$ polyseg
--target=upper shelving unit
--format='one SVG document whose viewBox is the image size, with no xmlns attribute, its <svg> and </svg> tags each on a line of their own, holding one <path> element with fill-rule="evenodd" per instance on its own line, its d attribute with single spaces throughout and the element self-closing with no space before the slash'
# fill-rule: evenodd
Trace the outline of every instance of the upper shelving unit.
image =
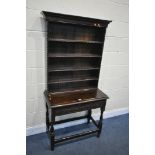
<svg viewBox="0 0 155 155">
<path fill-rule="evenodd" d="M 111 21 L 90 18 L 84 17 L 74 16 L 48 12 L 42 11 L 45 17 L 47 22 L 47 87 L 48 91 L 55 94 L 65 92 L 84 91 L 86 90 L 97 89 L 101 62 L 102 54 L 106 32 L 106 28 Z"/>
</svg>

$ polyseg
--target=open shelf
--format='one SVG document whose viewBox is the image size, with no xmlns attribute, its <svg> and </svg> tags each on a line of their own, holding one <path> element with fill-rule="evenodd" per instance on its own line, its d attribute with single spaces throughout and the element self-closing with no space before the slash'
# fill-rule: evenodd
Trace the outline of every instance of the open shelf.
<svg viewBox="0 0 155 155">
<path fill-rule="evenodd" d="M 81 57 L 89 57 L 87 58 L 92 57 L 101 57 L 101 55 L 94 54 L 90 53 L 50 53 L 49 52 L 48 57 L 55 57 L 53 58 L 62 57 L 74 57 L 72 58 Z"/>
<path fill-rule="evenodd" d="M 72 25 L 63 23 L 49 23 L 48 36 L 48 40 L 51 41 L 68 42 L 77 43 L 75 42 L 88 43 L 92 43 L 103 44 L 104 40 L 105 29 L 100 29 L 97 27 L 85 27 L 76 25 Z"/>
<path fill-rule="evenodd" d="M 101 57 L 102 55 L 102 44 L 88 44 L 78 43 L 74 44 L 69 42 L 67 44 L 63 42 L 51 42 L 49 43 L 48 44 L 48 56 L 51 57 Z"/>
<path fill-rule="evenodd" d="M 78 89 L 78 90 L 80 89 L 93 88 L 97 87 L 98 83 L 98 81 L 96 80 L 92 80 L 94 81 L 79 81 L 75 82 L 59 83 L 54 83 L 48 84 L 48 88 L 51 90 L 53 90 L 53 92 L 58 92 L 69 91 L 73 91 Z"/>
<path fill-rule="evenodd" d="M 89 57 L 91 58 L 84 57 L 80 58 L 76 57 L 77 58 L 65 57 L 66 58 L 59 57 L 56 59 L 51 57 L 49 58 L 48 59 L 48 68 L 49 68 L 48 70 L 49 72 L 54 71 L 61 71 L 78 70 L 86 70 L 95 69 L 99 69 L 100 67 L 101 58 L 99 57 Z"/>
<path fill-rule="evenodd" d="M 48 70 L 48 72 L 52 72 L 65 71 L 77 71 L 82 70 L 80 71 L 85 70 L 99 70 L 100 68 L 99 67 L 95 67 L 87 66 L 80 68 L 82 67 L 56 67 L 50 66 Z"/>
<path fill-rule="evenodd" d="M 103 44 L 103 42 L 99 41 L 95 41 L 83 40 L 79 40 L 65 39 L 60 39 L 48 38 L 48 41 L 60 42 L 73 43 L 86 43 L 99 44 Z"/>
<path fill-rule="evenodd" d="M 84 78 L 86 79 L 82 78 L 75 78 L 73 79 L 68 80 L 70 79 L 68 79 L 64 80 L 66 79 L 62 80 L 49 80 L 48 84 L 57 83 L 67 83 L 70 82 L 68 83 L 74 82 L 87 81 L 91 81 L 98 80 L 98 78 Z"/>
<path fill-rule="evenodd" d="M 83 81 L 98 80 L 99 74 L 99 70 L 75 70 L 77 71 L 73 70 L 75 71 L 66 71 L 65 73 L 63 72 L 49 72 L 48 75 L 48 83 L 58 83 L 73 82 Z"/>
</svg>

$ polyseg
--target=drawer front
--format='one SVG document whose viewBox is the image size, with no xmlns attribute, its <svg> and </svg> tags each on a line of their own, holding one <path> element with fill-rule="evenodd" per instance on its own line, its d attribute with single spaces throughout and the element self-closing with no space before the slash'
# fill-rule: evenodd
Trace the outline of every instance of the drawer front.
<svg viewBox="0 0 155 155">
<path fill-rule="evenodd" d="M 104 106 L 104 108 L 106 104 L 106 100 L 101 100 L 103 101 L 93 101 L 85 103 L 82 103 L 74 105 L 69 105 L 64 107 L 60 107 L 52 109 L 55 114 L 56 116 L 57 114 L 57 116 L 71 113 L 83 111 L 87 110 L 92 109 L 98 108 Z"/>
</svg>

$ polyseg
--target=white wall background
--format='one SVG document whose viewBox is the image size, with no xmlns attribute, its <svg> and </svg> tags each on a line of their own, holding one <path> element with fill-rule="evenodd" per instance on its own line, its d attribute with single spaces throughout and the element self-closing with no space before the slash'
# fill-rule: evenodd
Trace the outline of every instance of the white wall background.
<svg viewBox="0 0 155 155">
<path fill-rule="evenodd" d="M 45 26 L 41 12 L 42 10 L 60 13 L 83 16 L 88 17 L 111 20 L 113 21 L 108 27 L 106 37 L 103 56 L 100 75 L 99 86 L 100 89 L 107 93 L 110 98 L 107 103 L 106 111 L 108 111 L 123 108 L 127 108 L 129 103 L 128 94 L 128 54 L 128 17 L 129 19 L 128 10 L 128 0 L 27 0 L 27 13 L 26 34 L 27 38 L 26 49 L 26 62 L 27 83 L 26 81 L 27 89 L 26 103 L 27 109 L 26 108 L 27 118 L 27 129 L 38 125 L 45 124 L 45 105 L 43 96 L 43 92 L 45 88 L 45 81 L 46 77 L 45 72 L 45 39 L 46 31 Z M 95 111 L 96 114 L 98 111 Z"/>
</svg>

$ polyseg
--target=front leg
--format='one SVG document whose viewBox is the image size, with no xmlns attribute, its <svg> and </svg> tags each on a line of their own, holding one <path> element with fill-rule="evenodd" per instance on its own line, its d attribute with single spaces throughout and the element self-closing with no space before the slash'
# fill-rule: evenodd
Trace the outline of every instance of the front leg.
<svg viewBox="0 0 155 155">
<path fill-rule="evenodd" d="M 105 110 L 105 106 L 101 106 L 100 109 L 101 114 L 100 115 L 100 119 L 98 124 L 98 128 L 99 130 L 97 134 L 97 137 L 101 137 L 100 136 L 102 130 L 102 126 L 103 116 L 103 111 Z"/>
<path fill-rule="evenodd" d="M 55 134 L 54 128 L 55 118 L 55 114 L 54 116 L 53 112 L 50 113 L 52 113 L 51 118 L 51 126 L 50 130 L 51 144 L 51 150 L 54 150 L 54 146 Z M 51 111 L 52 111 L 52 110 L 51 109 Z"/>
<path fill-rule="evenodd" d="M 50 140 L 51 146 L 51 150 L 54 150 L 54 141 L 55 137 L 54 128 L 53 124 L 51 122 L 50 135 L 51 139 Z"/>
</svg>

